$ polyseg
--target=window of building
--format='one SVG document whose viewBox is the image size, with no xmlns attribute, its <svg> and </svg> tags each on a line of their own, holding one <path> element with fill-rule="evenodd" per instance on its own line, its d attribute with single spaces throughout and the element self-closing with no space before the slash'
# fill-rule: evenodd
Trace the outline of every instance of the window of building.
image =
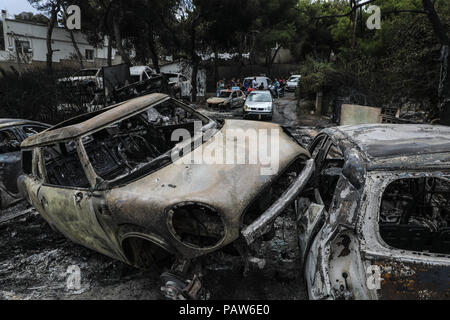
<svg viewBox="0 0 450 320">
<path fill-rule="evenodd" d="M 26 40 L 15 40 L 15 43 L 16 51 L 18 54 L 22 54 L 22 55 L 31 53 L 31 49 L 30 42 Z"/>
<path fill-rule="evenodd" d="M 450 254 L 450 179 L 442 178 L 422 178 L 401 179 L 393 182 L 388 186 L 384 192 L 381 204 L 379 225 L 381 237 L 387 245 L 398 249 L 419 252 L 427 252 L 441 254 Z"/>
<path fill-rule="evenodd" d="M 90 49 L 86 49 L 85 52 L 85 59 L 88 60 L 94 60 L 94 50 Z"/>
</svg>

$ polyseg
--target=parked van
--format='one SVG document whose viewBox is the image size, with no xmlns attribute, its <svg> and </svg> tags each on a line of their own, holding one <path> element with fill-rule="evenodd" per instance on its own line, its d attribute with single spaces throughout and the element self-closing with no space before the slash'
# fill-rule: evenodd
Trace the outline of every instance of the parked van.
<svg viewBox="0 0 450 320">
<path fill-rule="evenodd" d="M 244 84 L 247 83 L 248 83 L 251 88 L 252 81 L 256 78 L 257 84 L 258 82 L 258 88 L 261 84 L 261 82 L 264 86 L 264 90 L 268 90 L 269 88 L 272 84 L 272 80 L 267 77 L 263 76 L 256 76 L 258 77 L 249 77 L 244 79 Z"/>
</svg>

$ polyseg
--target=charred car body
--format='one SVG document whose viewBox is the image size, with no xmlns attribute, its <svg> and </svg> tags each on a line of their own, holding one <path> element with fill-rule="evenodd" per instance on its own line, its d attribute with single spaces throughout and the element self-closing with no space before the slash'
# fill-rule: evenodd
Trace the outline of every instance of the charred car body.
<svg viewBox="0 0 450 320">
<path fill-rule="evenodd" d="M 129 264 L 143 269 L 163 263 L 173 264 L 172 270 L 183 272 L 189 261 L 226 247 L 240 238 L 249 245 L 269 231 L 274 219 L 295 203 L 301 257 L 310 299 L 330 299 L 449 298 L 450 254 L 450 128 L 437 126 L 381 125 L 352 126 L 326 129 L 315 138 L 307 152 L 286 131 L 271 123 L 232 120 L 217 123 L 165 94 L 151 94 L 70 120 L 27 139 L 22 144 L 24 173 L 19 180 L 19 187 L 28 200 L 53 227 L 75 242 Z M 261 175 L 262 162 L 255 165 L 201 164 L 182 160 L 194 153 L 202 146 L 217 151 L 220 147 L 211 142 L 221 133 L 226 140 L 236 141 L 236 137 L 227 135 L 228 129 L 244 130 L 250 127 L 257 129 L 280 129 L 279 171 L 274 175 Z M 197 146 L 186 154 L 172 133 L 179 129 L 189 130 L 192 138 L 183 144 Z M 185 288 L 176 285 L 177 280 L 168 276 L 166 282 L 172 284 L 169 296 L 177 297 Z M 247 153 L 251 144 L 237 142 L 237 152 Z M 197 281 L 192 281 L 188 292 L 198 292 Z M 180 163 L 171 159 L 174 151 L 181 154 Z M 195 121 L 201 122 L 201 130 L 196 132 Z"/>
<path fill-rule="evenodd" d="M 3 209 L 13 204 L 21 199 L 17 184 L 17 179 L 22 173 L 22 161 L 20 149 L 20 143 L 30 136 L 31 136 L 50 127 L 43 123 L 25 120 L 9 119 L 0 119 L 0 208 Z"/>
<path fill-rule="evenodd" d="M 58 84 L 73 88 L 76 88 L 86 90 L 95 91 L 103 89 L 103 78 L 102 69 L 90 68 L 92 69 L 83 69 L 79 71 L 70 77 L 58 79 Z"/>
<path fill-rule="evenodd" d="M 149 78 L 145 78 L 142 80 L 113 90 L 113 98 L 111 99 L 117 103 L 122 102 L 138 97 L 154 93 L 163 93 L 175 97 L 176 93 L 173 87 L 169 83 L 169 79 L 166 75 L 162 74 L 152 74 Z"/>
<path fill-rule="evenodd" d="M 243 107 L 245 102 L 246 97 L 244 93 L 240 90 L 235 90 L 227 89 L 225 90 L 221 90 L 218 97 L 213 97 L 207 100 L 207 104 L 209 108 L 216 108 L 222 110 L 230 110 L 234 108 Z"/>
<path fill-rule="evenodd" d="M 310 154 L 276 124 L 234 120 L 220 123 L 203 116 L 184 104 L 163 94 L 152 94 L 67 121 L 23 142 L 25 172 L 20 181 L 21 189 L 31 203 L 51 225 L 73 241 L 111 257 L 141 268 L 146 268 L 168 259 L 189 260 L 215 251 L 238 239 L 243 228 L 250 228 L 252 239 L 265 232 L 263 228 L 293 202 L 300 189 L 299 180 L 304 181 L 300 174 Z M 245 130 L 249 127 L 266 130 L 279 130 L 280 150 L 279 173 L 262 177 L 260 170 L 263 164 L 246 165 L 214 164 L 180 164 L 171 160 L 171 154 L 180 147 L 170 139 L 175 129 L 185 129 L 193 133 L 189 144 L 199 142 L 204 148 L 211 147 L 216 135 L 221 134 L 227 139 L 234 141 L 234 137 L 227 136 L 228 129 Z M 272 193 L 272 188 L 282 178 L 285 187 L 281 195 Z M 245 142 L 236 144 L 238 152 L 247 152 L 249 147 Z M 194 131 L 194 121 L 200 121 L 202 127 L 198 136 Z M 258 226 L 253 222 L 263 213 L 265 223 Z M 181 161 L 190 154 L 182 154 Z M 203 137 L 208 131 L 209 139 Z"/>
<path fill-rule="evenodd" d="M 310 299 L 450 299 L 450 128 L 424 125 L 362 125 L 327 129 L 316 138 L 309 148 L 316 164 L 309 191 L 305 191 L 298 203 L 298 228 L 305 278 Z"/>
</svg>

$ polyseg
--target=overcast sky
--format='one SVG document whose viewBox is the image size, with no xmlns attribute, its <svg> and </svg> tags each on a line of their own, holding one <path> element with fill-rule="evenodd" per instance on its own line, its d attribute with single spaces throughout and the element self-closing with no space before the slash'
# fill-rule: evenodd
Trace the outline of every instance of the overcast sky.
<svg viewBox="0 0 450 320">
<path fill-rule="evenodd" d="M 37 13 L 37 10 L 32 7 L 27 0 L 0 0 L 0 9 L 2 10 L 6 9 L 10 15 L 18 14 L 24 11 Z"/>
</svg>

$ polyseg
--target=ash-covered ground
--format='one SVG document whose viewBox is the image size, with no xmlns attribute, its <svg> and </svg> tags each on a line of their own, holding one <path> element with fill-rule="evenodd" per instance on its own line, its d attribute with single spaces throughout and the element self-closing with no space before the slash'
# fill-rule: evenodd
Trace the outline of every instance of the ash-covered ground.
<svg viewBox="0 0 450 320">
<path fill-rule="evenodd" d="M 162 299 L 160 271 L 141 271 L 73 243 L 54 230 L 33 210 L 22 203 L 1 213 L 0 214 L 0 299 L 121 299 L 125 300 Z M 249 272 L 244 275 L 244 261 L 240 256 L 224 251 L 217 252 L 203 259 L 203 283 L 208 292 L 208 299 L 259 299 L 263 300 L 294 299 L 307 299 L 299 264 L 295 217 L 292 209 L 275 221 L 275 237 L 269 241 L 261 241 L 259 246 L 250 250 Z M 288 127 L 293 134 L 302 144 L 307 145 L 317 132 L 317 127 L 325 124 L 327 119 L 319 119 L 312 116 L 304 117 L 299 115 L 296 110 L 296 101 L 292 94 L 277 101 L 273 121 Z M 81 274 L 81 289 L 76 291 L 67 289 L 68 270 L 72 266 L 80 267 Z M 207 115 L 218 118 L 241 118 L 241 109 L 230 113 L 214 113 L 206 110 Z"/>
</svg>

